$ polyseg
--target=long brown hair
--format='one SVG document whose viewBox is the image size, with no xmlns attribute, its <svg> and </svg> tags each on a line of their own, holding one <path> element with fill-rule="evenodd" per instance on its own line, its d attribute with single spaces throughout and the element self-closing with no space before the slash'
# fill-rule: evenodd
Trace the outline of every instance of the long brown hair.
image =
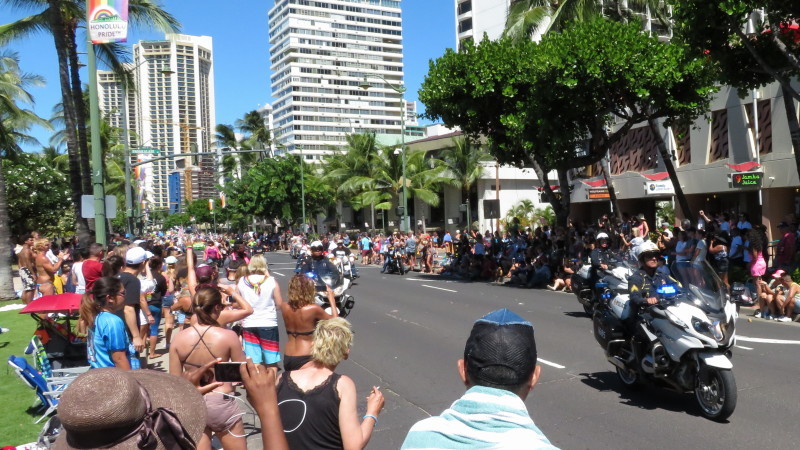
<svg viewBox="0 0 800 450">
<path fill-rule="evenodd" d="M 215 288 L 207 286 L 197 288 L 193 302 L 193 309 L 199 323 L 203 325 L 220 326 L 216 319 L 212 317 L 212 313 L 217 306 L 222 304 L 222 296 L 219 290 Z"/>
<path fill-rule="evenodd" d="M 79 311 L 80 318 L 87 330 L 93 327 L 96 316 L 98 315 L 107 304 L 108 298 L 116 296 L 120 292 L 122 285 L 120 280 L 114 277 L 102 277 L 95 281 L 91 294 L 87 293 L 83 296 Z"/>
<path fill-rule="evenodd" d="M 290 307 L 295 311 L 303 307 L 314 303 L 314 296 L 316 291 L 314 282 L 304 274 L 296 274 L 290 279 L 288 290 L 288 298 Z"/>
</svg>

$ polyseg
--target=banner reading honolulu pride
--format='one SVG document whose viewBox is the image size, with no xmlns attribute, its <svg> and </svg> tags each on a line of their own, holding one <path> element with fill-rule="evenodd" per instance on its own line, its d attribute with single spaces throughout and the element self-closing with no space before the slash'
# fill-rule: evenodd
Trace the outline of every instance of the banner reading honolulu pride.
<svg viewBox="0 0 800 450">
<path fill-rule="evenodd" d="M 90 37 L 93 44 L 123 42 L 127 42 L 128 12 L 128 0 L 89 0 L 88 16 L 87 21 L 89 27 Z"/>
</svg>

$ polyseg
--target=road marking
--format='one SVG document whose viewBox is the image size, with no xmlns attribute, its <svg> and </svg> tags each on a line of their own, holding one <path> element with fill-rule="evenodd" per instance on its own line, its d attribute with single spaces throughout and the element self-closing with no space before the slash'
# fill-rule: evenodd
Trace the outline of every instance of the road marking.
<svg viewBox="0 0 800 450">
<path fill-rule="evenodd" d="M 757 338 L 742 336 L 736 336 L 737 341 L 753 342 L 760 343 L 785 344 L 794 345 L 800 345 L 800 340 L 791 340 L 775 339 Z"/>
<path fill-rule="evenodd" d="M 286 276 L 286 275 L 281 273 L 275 272 L 271 272 L 272 274 L 282 276 Z"/>
<path fill-rule="evenodd" d="M 449 289 L 432 286 L 423 284 L 421 286 L 439 290 L 446 291 L 454 293 L 457 293 L 457 291 Z"/>
<path fill-rule="evenodd" d="M 735 346 L 735 347 L 740 349 L 747 350 L 753 350 L 753 348 L 747 347 L 736 345 Z"/>
<path fill-rule="evenodd" d="M 560 369 L 564 369 L 566 367 L 565 366 L 555 363 L 539 358 L 538 357 L 537 361 L 543 364 Z"/>
</svg>

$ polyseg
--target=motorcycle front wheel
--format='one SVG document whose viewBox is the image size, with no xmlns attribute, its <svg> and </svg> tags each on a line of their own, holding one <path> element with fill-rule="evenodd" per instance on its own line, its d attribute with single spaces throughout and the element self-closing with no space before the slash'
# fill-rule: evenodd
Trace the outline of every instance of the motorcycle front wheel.
<svg viewBox="0 0 800 450">
<path fill-rule="evenodd" d="M 732 371 L 728 370 L 722 370 L 712 367 L 705 366 L 698 376 L 697 384 L 695 390 L 695 395 L 704 417 L 716 421 L 723 421 L 729 417 L 734 412 L 737 401 L 737 389 L 735 380 Z"/>
<path fill-rule="evenodd" d="M 639 375 L 635 370 L 627 370 L 616 367 L 616 372 L 619 379 L 622 384 L 628 389 L 633 390 L 638 390 L 641 386 Z"/>
<path fill-rule="evenodd" d="M 586 304 L 582 304 L 585 312 L 590 318 L 593 316 L 594 312 L 594 308 L 593 304 L 588 305 Z"/>
</svg>

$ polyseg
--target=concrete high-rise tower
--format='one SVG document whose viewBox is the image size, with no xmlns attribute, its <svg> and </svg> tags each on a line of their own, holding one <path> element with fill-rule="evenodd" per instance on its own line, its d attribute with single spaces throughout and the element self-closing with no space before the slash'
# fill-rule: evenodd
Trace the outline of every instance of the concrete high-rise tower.
<svg viewBox="0 0 800 450">
<path fill-rule="evenodd" d="M 344 146 L 346 133 L 372 131 L 379 135 L 395 135 L 399 142 L 405 106 L 402 96 L 378 77 L 396 86 L 403 86 L 402 22 L 400 0 L 328 0 L 324 2 L 289 0 L 277 0 L 269 12 L 273 104 L 273 134 L 278 146 L 292 152 L 302 149 L 307 160 L 319 160 L 333 149 Z M 366 75 L 371 86 L 367 89 L 361 88 Z"/>
<path fill-rule="evenodd" d="M 99 85 L 101 111 L 116 127 L 128 122 L 131 152 L 133 161 L 171 154 L 203 152 L 209 156 L 166 159 L 141 166 L 137 173 L 139 194 L 138 199 L 143 209 L 166 209 L 177 211 L 188 201 L 216 196 L 215 154 L 212 148 L 216 124 L 215 111 L 213 51 L 212 37 L 168 34 L 164 40 L 141 41 L 133 46 L 134 60 L 132 64 L 135 88 L 128 92 L 128 110 L 125 117 L 121 115 L 122 91 L 118 79 L 109 72 L 100 72 Z M 170 175 L 180 186 L 180 196 L 174 186 L 170 196 Z M 159 149 L 158 155 L 139 151 L 139 147 Z"/>
</svg>

